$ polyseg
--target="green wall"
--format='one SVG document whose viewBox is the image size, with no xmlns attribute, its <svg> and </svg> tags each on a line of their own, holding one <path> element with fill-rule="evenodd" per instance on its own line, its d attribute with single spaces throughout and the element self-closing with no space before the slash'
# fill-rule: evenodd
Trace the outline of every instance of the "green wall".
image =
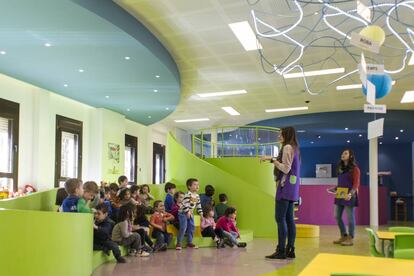
<svg viewBox="0 0 414 276">
<path fill-rule="evenodd" d="M 34 193 L 30 195 L 23 197 L 11 199 L 0 200 L 0 208 L 10 209 L 25 210 L 49 211 L 56 211 L 57 207 L 54 204 L 56 196 L 57 189 L 53 189 L 47 191 Z"/>
<path fill-rule="evenodd" d="M 260 164 L 257 158 L 224 158 L 220 160 L 207 162 L 197 157 L 191 153 L 176 141 L 174 137 L 170 134 L 167 139 L 167 178 L 179 184 L 185 184 L 186 179 L 193 177 L 197 178 L 201 184 L 200 193 L 204 192 L 204 186 L 211 183 L 216 189 L 216 202 L 219 193 L 226 193 L 229 198 L 229 205 L 236 207 L 238 211 L 238 227 L 241 229 L 249 229 L 254 231 L 255 237 L 275 237 L 277 228 L 274 218 L 274 209 L 275 205 L 274 196 L 274 182 L 272 176 L 272 169 L 270 164 Z"/>
</svg>

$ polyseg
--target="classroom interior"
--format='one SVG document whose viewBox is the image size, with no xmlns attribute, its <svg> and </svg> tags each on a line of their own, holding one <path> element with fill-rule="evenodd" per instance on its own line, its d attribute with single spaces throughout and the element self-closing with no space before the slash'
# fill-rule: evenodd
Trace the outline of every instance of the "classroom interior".
<svg viewBox="0 0 414 276">
<path fill-rule="evenodd" d="M 414 61 L 414 1 L 322 0 L 68 0 L 4 1 L 0 18 L 0 222 L 0 266 L 8 276 L 202 275 L 411 275 L 414 268 Z M 120 250 L 127 263 L 117 263 L 113 255 L 93 249 L 94 215 L 58 212 L 57 194 L 71 178 L 96 182 L 102 190 L 124 175 L 128 178 L 128 187 L 147 184 L 154 199 L 164 201 L 166 196 L 165 183 L 174 183 L 177 191 L 187 192 L 186 181 L 190 178 L 198 179 L 200 186 L 198 193 L 203 194 L 207 185 L 214 186 L 213 202 L 220 203 L 219 194 L 227 194 L 227 205 L 237 209 L 236 224 L 246 248 L 216 248 L 214 240 L 202 236 L 201 217 L 195 213 L 194 243 L 201 248 L 176 250 L 178 230 L 171 224 L 166 227 L 174 236 L 166 252 L 155 252 L 144 258 L 129 256 L 125 247 Z M 259 161 L 264 156 L 277 157 L 281 151 L 280 134 L 284 127 L 294 127 L 300 147 L 300 197 L 293 207 L 296 230 L 296 259 L 271 260 L 264 258 L 275 251 L 278 230 L 275 218 L 275 184 L 272 163 Z M 352 247 L 332 244 L 340 235 L 334 213 L 336 196 L 326 190 L 338 185 L 337 170 L 342 151 L 352 148 L 361 173 L 358 194 L 359 203 L 355 210 L 355 235 Z"/>
</svg>

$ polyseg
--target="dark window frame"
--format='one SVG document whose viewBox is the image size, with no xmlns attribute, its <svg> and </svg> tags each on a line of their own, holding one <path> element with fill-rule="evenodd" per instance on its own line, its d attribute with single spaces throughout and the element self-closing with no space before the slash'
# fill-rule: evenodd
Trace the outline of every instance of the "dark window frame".
<svg viewBox="0 0 414 276">
<path fill-rule="evenodd" d="M 166 161 L 166 149 L 165 145 L 153 142 L 153 161 L 152 176 L 153 184 L 157 184 L 154 182 L 156 182 L 156 156 L 157 154 L 161 154 L 162 158 L 162 164 L 160 182 L 158 184 L 165 183 L 166 169 L 165 165 Z"/>
<path fill-rule="evenodd" d="M 138 172 L 138 137 L 126 134 L 125 135 L 125 147 L 130 147 L 134 149 L 134 154 L 135 162 L 134 166 L 130 165 L 132 166 L 134 171 L 134 178 L 132 182 L 128 174 L 128 177 L 129 183 L 133 184 L 137 184 Z"/>
<path fill-rule="evenodd" d="M 82 156 L 83 126 L 83 122 L 73 119 L 59 115 L 56 115 L 56 127 L 55 160 L 55 188 L 59 187 L 59 182 L 69 179 L 60 175 L 61 171 L 61 145 L 62 131 L 68 132 L 70 133 L 77 134 L 79 139 L 78 140 L 78 178 L 82 178 Z"/>
<path fill-rule="evenodd" d="M 0 98 L 0 117 L 3 117 L 13 121 L 13 123 L 9 123 L 9 127 L 11 127 L 12 142 L 13 154 L 12 153 L 13 165 L 12 163 L 13 168 L 12 173 L 8 173 L 0 172 L 0 178 L 9 178 L 13 179 L 13 190 L 17 192 L 18 184 L 18 168 L 19 146 L 19 118 L 20 104 L 15 102 L 10 101 L 2 98 Z"/>
</svg>

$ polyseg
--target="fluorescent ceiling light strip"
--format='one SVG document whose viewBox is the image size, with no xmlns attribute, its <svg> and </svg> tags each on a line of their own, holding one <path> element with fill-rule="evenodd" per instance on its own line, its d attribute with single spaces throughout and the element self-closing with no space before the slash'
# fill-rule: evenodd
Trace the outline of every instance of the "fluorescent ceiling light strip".
<svg viewBox="0 0 414 276">
<path fill-rule="evenodd" d="M 223 110 L 229 114 L 233 116 L 237 116 L 241 114 L 233 108 L 234 107 L 228 106 L 226 107 L 222 107 Z"/>
<path fill-rule="evenodd" d="M 197 95 L 200 97 L 204 97 L 202 98 L 209 97 L 228 96 L 231 95 L 245 94 L 248 92 L 245 90 L 236 90 L 232 91 L 225 91 L 221 92 L 203 93 Z"/>
<path fill-rule="evenodd" d="M 293 111 L 306 110 L 310 109 L 306 106 L 302 107 L 297 107 L 287 108 L 271 109 L 266 109 L 265 112 L 269 113 L 276 112 L 280 112 Z"/>
<path fill-rule="evenodd" d="M 293 73 L 283 74 L 283 76 L 285 79 L 294 78 L 307 77 L 324 75 L 333 74 L 343 73 L 345 72 L 345 68 L 334 68 L 332 69 L 328 69 L 312 71 L 303 72 Z"/>
<path fill-rule="evenodd" d="M 360 89 L 362 88 L 362 84 L 353 84 L 349 85 L 344 85 L 338 86 L 337 85 L 336 90 L 340 91 L 338 90 L 347 90 L 356 89 Z M 396 81 L 394 81 L 396 80 L 392 81 L 392 85 L 395 85 Z"/>
<path fill-rule="evenodd" d="M 187 119 L 177 120 L 173 120 L 177 123 L 193 122 L 209 121 L 211 119 L 207 118 L 197 118 L 195 119 Z"/>
<path fill-rule="evenodd" d="M 247 21 L 243 21 L 241 22 L 233 23 L 229 24 L 229 26 L 246 51 L 250 51 L 255 50 L 262 49 L 262 47 L 258 41 L 254 32 L 250 25 Z"/>
<path fill-rule="evenodd" d="M 401 98 L 401 103 L 413 103 L 414 101 L 414 91 L 406 91 L 402 99 Z"/>
</svg>

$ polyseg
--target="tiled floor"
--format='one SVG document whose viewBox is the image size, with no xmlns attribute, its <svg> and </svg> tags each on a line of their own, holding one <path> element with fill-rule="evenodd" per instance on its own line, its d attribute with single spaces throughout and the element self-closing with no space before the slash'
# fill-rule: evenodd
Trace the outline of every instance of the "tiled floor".
<svg viewBox="0 0 414 276">
<path fill-rule="evenodd" d="M 213 275 L 228 276 L 235 275 L 239 276 L 246 275 L 259 275 L 263 274 L 274 275 L 297 275 L 316 254 L 322 252 L 358 255 L 369 255 L 368 242 L 368 237 L 363 227 L 357 227 L 356 234 L 355 245 L 351 247 L 345 247 L 331 244 L 333 240 L 338 238 L 338 231 L 336 226 L 322 226 L 320 238 L 316 239 L 297 239 L 296 249 L 297 253 L 297 257 L 294 261 L 286 260 L 277 261 L 264 259 L 264 256 L 274 251 L 275 244 L 275 240 L 256 239 L 245 249 L 232 249 L 228 248 L 219 250 L 213 248 L 192 250 L 185 250 L 178 252 L 174 250 L 170 250 L 152 255 L 148 258 L 129 258 L 129 263 L 119 265 L 113 262 L 105 264 L 96 269 L 92 276 L 103 276 L 114 275 L 118 276 L 135 275 L 201 275 L 206 276 Z"/>
</svg>

